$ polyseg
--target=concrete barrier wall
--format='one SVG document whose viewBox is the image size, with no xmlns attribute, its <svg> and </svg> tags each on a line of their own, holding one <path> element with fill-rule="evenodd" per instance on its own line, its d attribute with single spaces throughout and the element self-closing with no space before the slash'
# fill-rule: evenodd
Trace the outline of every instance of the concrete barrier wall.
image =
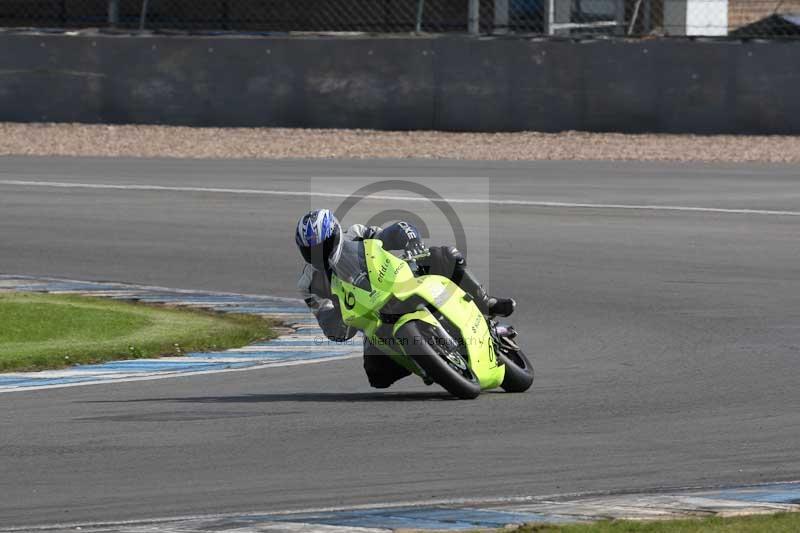
<svg viewBox="0 0 800 533">
<path fill-rule="evenodd" d="M 470 131 L 563 130 L 659 132 L 800 134 L 800 42 L 754 43 L 669 41 L 530 41 L 518 39 L 411 38 L 237 37 L 57 35 L 0 34 L 0 121 L 114 123 L 144 123 L 201 126 L 280 126 L 284 127 L 465 130 Z"/>
</svg>

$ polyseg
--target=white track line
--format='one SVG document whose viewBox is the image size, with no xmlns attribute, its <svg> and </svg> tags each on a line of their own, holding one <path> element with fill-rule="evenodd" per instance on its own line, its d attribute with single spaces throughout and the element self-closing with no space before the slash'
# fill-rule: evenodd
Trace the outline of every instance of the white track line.
<svg viewBox="0 0 800 533">
<path fill-rule="evenodd" d="M 0 394 L 6 394 L 51 389 L 99 385 L 104 385 L 142 381 L 182 378 L 221 373 L 240 372 L 279 367 L 285 367 L 324 363 L 362 357 L 361 352 L 354 352 L 325 358 L 269 362 L 240 368 L 226 368 L 198 371 L 178 371 L 115 379 L 100 379 L 93 381 L 24 387 L 10 388 L 4 388 L 0 385 Z"/>
<path fill-rule="evenodd" d="M 77 189 L 186 192 L 293 197 L 348 198 L 412 202 L 435 202 L 427 198 L 416 196 L 379 195 L 357 196 L 345 193 L 300 191 L 287 191 L 263 189 L 245 189 L 206 187 L 189 187 L 129 184 L 125 185 L 87 183 L 11 180 L 0 180 L 0 185 Z M 522 200 L 510 200 L 463 198 L 444 198 L 445 202 L 451 204 L 481 204 L 511 206 L 592 209 L 639 210 L 678 212 L 693 212 L 727 214 L 756 215 L 800 216 L 800 211 L 750 209 L 740 208 L 719 208 L 695 206 L 649 205 L 557 202 Z"/>
</svg>

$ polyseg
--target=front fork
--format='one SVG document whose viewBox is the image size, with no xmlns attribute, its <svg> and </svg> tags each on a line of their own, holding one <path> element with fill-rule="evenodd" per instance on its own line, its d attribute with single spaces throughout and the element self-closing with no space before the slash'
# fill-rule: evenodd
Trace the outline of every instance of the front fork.
<svg viewBox="0 0 800 533">
<path fill-rule="evenodd" d="M 513 326 L 501 324 L 494 320 L 489 320 L 489 327 L 496 353 L 500 353 L 506 355 L 510 352 L 512 353 L 520 350 L 519 346 L 514 340 L 517 336 L 517 332 Z"/>
</svg>

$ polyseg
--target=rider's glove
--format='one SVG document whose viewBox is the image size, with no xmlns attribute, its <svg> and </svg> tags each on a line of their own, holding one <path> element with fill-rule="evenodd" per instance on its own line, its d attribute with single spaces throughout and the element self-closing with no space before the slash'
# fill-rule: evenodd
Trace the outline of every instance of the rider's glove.
<svg viewBox="0 0 800 533">
<path fill-rule="evenodd" d="M 427 247 L 419 238 L 409 240 L 406 246 L 406 254 L 408 259 L 417 260 L 431 255 Z"/>
</svg>

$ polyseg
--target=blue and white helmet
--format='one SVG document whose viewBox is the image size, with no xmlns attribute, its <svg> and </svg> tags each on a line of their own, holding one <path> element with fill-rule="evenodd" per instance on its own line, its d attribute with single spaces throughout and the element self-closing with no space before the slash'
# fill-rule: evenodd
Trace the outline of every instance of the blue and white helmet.
<svg viewBox="0 0 800 533">
<path fill-rule="evenodd" d="M 336 263 L 341 252 L 342 245 L 340 224 L 331 211 L 327 209 L 313 210 L 300 218 L 297 225 L 295 238 L 298 247 L 306 262 L 311 264 L 319 270 L 327 270 L 331 265 Z"/>
</svg>

